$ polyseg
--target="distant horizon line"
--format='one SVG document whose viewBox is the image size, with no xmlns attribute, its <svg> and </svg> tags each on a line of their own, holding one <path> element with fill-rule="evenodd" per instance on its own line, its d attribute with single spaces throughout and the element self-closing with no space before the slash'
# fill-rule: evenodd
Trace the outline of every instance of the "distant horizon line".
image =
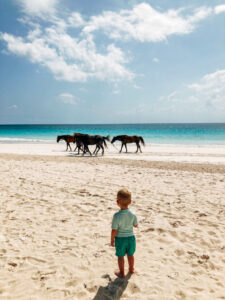
<svg viewBox="0 0 225 300">
<path fill-rule="evenodd" d="M 17 125 L 19 126 L 34 125 L 32 126 L 39 125 L 79 125 L 150 125 L 169 124 L 225 124 L 225 122 L 153 122 L 151 123 L 146 122 L 142 123 L 8 123 L 2 124 L 0 122 L 0 126 L 13 126 Z"/>
</svg>

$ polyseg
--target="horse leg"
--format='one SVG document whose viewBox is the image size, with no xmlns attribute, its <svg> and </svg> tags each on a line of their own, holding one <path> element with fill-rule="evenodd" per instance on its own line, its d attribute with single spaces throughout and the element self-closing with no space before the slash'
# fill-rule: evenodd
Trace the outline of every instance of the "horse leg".
<svg viewBox="0 0 225 300">
<path fill-rule="evenodd" d="M 92 154 L 89 149 L 87 144 L 86 146 L 87 152 L 91 153 L 90 154 L 91 157 L 92 155 Z"/>
<path fill-rule="evenodd" d="M 88 145 L 84 144 L 84 150 L 82 155 L 84 156 L 84 155 L 88 150 L 87 146 Z"/>
<path fill-rule="evenodd" d="M 123 145 L 124 145 L 122 141 L 121 150 L 118 152 L 121 153 L 122 151 Z"/>
<path fill-rule="evenodd" d="M 86 151 L 85 152 L 85 148 L 83 144 L 84 143 L 79 142 L 78 147 L 78 156 L 81 150 L 83 153 L 83 155 Z"/>
<path fill-rule="evenodd" d="M 94 156 L 94 153 L 96 157 L 97 155 L 99 150 L 97 144 L 96 147 L 93 153 Z"/>
<path fill-rule="evenodd" d="M 125 142 L 126 154 L 127 152 L 127 144 Z"/>
<path fill-rule="evenodd" d="M 97 150 L 95 154 L 97 156 L 98 153 L 100 149 L 99 145 L 96 145 L 96 148 Z"/>
<path fill-rule="evenodd" d="M 141 154 L 142 152 L 141 147 L 139 141 L 138 144 Z"/>
<path fill-rule="evenodd" d="M 78 148 L 78 153 L 79 155 L 80 145 L 80 144 L 76 142 L 76 146 L 74 150 L 74 153 Z"/>
<path fill-rule="evenodd" d="M 66 151 L 68 150 L 68 145 L 69 147 L 68 142 L 66 142 L 67 146 Z"/>
<path fill-rule="evenodd" d="M 78 149 L 78 152 L 75 154 L 78 155 L 80 154 L 80 146 L 78 144 L 74 150 L 75 153 L 76 149 Z"/>
<path fill-rule="evenodd" d="M 102 149 L 102 157 L 104 154 L 104 149 L 103 145 L 100 145 Z"/>
<path fill-rule="evenodd" d="M 84 147 L 84 145 L 80 145 L 80 150 L 84 153 L 86 153 L 86 151 Z"/>
<path fill-rule="evenodd" d="M 136 153 L 138 152 L 139 146 L 138 142 L 136 142 L 136 144 L 137 148 Z"/>
<path fill-rule="evenodd" d="M 81 154 L 80 153 L 80 151 L 82 151 L 84 155 L 85 151 L 82 149 L 82 145 L 81 144 L 77 144 L 78 151 L 77 155 Z"/>
<path fill-rule="evenodd" d="M 97 155 L 98 151 L 97 150 L 98 146 L 96 144 L 96 147 L 93 153 L 94 156 L 94 154 Z"/>
</svg>

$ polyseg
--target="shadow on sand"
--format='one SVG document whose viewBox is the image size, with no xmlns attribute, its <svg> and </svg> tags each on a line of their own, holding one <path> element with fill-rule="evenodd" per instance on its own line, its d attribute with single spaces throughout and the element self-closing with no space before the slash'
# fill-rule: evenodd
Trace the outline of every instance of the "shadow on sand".
<svg viewBox="0 0 225 300">
<path fill-rule="evenodd" d="M 129 278 L 130 280 L 131 275 L 132 274 L 128 273 L 125 278 L 116 278 L 113 282 L 111 278 L 108 274 L 107 274 L 102 277 L 110 279 L 109 280 L 109 282 L 107 286 L 105 287 L 100 286 L 97 292 L 97 293 L 93 299 L 94 300 L 119 300 L 122 295 L 128 284 Z"/>
</svg>

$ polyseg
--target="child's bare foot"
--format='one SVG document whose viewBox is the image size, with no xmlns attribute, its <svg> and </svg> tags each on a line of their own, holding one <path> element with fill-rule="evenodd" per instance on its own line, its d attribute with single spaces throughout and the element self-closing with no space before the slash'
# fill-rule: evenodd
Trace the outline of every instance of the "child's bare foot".
<svg viewBox="0 0 225 300">
<path fill-rule="evenodd" d="M 136 271 L 135 269 L 129 269 L 129 273 L 133 274 L 137 272 Z"/>
<path fill-rule="evenodd" d="M 124 278 L 125 276 L 125 274 L 119 271 L 116 271 L 114 272 L 116 276 L 120 278 Z"/>
</svg>

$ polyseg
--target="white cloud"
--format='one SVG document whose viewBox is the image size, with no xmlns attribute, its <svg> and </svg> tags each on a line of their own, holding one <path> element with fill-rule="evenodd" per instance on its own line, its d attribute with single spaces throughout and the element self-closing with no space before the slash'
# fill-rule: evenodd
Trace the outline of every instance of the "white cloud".
<svg viewBox="0 0 225 300">
<path fill-rule="evenodd" d="M 128 10 L 122 10 L 118 12 L 106 11 L 97 16 L 93 16 L 86 21 L 78 12 L 59 11 L 59 0 L 16 0 L 22 7 L 25 13 L 24 17 L 19 19 L 30 29 L 25 37 L 0 32 L 0 40 L 4 41 L 8 52 L 20 56 L 26 57 L 33 63 L 38 64 L 48 69 L 54 76 L 58 80 L 63 80 L 71 82 L 84 82 L 90 79 L 117 82 L 121 80 L 131 80 L 136 76 L 125 66 L 130 60 L 127 52 L 126 53 L 114 43 L 106 44 L 105 41 L 97 47 L 95 42 L 95 38 L 98 32 L 107 34 L 107 37 L 118 40 L 134 39 L 143 42 L 159 42 L 165 40 L 172 35 L 180 35 L 187 34 L 193 31 L 199 21 L 207 17 L 213 11 L 211 8 L 201 7 L 194 11 L 188 14 L 185 9 L 175 10 L 170 10 L 162 12 L 153 8 L 147 3 L 141 3 Z M 75 37 L 68 33 L 68 29 L 73 29 L 74 27 L 78 32 Z M 215 7 L 215 12 L 221 10 L 221 6 Z M 158 58 L 154 58 L 153 61 L 158 63 Z M 60 18 L 59 15 L 65 16 Z"/>
<path fill-rule="evenodd" d="M 71 14 L 68 19 L 68 23 L 70 27 L 82 27 L 85 23 L 85 22 L 80 14 L 76 12 L 75 12 L 71 13 Z"/>
<path fill-rule="evenodd" d="M 66 104 L 68 104 L 75 105 L 76 103 L 75 97 L 71 94 L 69 93 L 61 93 L 59 96 L 60 101 Z"/>
<path fill-rule="evenodd" d="M 177 122 L 184 122 L 188 121 L 197 122 L 223 122 L 225 114 L 225 70 L 220 70 L 209 74 L 207 74 L 204 76 L 197 82 L 185 87 L 178 91 L 172 91 L 169 95 L 160 97 L 155 107 L 158 111 L 159 109 L 168 116 L 175 118 Z"/>
<path fill-rule="evenodd" d="M 15 105 L 11 105 L 9 108 L 13 110 L 17 110 L 19 107 L 18 106 L 14 104 Z"/>
<path fill-rule="evenodd" d="M 213 13 L 213 9 L 210 7 L 201 7 L 196 9 L 195 8 L 194 14 L 188 17 L 187 19 L 188 23 L 196 23 L 204 19 Z"/>
<path fill-rule="evenodd" d="M 178 97 L 178 91 L 174 91 L 172 92 L 168 95 L 167 100 L 170 102 L 177 102 L 178 100 L 177 95 Z"/>
<path fill-rule="evenodd" d="M 114 89 L 113 94 L 115 94 L 115 95 L 120 93 L 120 90 L 115 90 Z"/>
<path fill-rule="evenodd" d="M 155 59 L 154 57 L 152 61 L 154 62 L 157 63 L 159 62 L 159 59 L 155 57 Z"/>
<path fill-rule="evenodd" d="M 222 113 L 224 117 L 225 107 L 225 70 L 220 70 L 209 74 L 207 74 L 204 76 L 197 82 L 187 86 L 183 91 L 175 91 L 171 92 L 168 96 L 164 97 L 164 96 L 160 97 L 159 101 L 161 104 L 161 106 L 169 108 L 173 107 L 174 112 L 177 111 L 189 111 L 189 113 L 194 112 L 200 116 L 204 113 L 221 116 Z"/>
<path fill-rule="evenodd" d="M 136 84 L 135 84 L 132 86 L 136 89 L 141 89 L 141 86 L 140 86 Z"/>
<path fill-rule="evenodd" d="M 214 10 L 215 10 L 215 14 L 219 14 L 225 12 L 225 4 L 220 5 L 216 6 Z"/>
<path fill-rule="evenodd" d="M 220 107 L 221 109 L 225 109 L 225 70 L 218 70 L 218 71 L 206 75 L 197 83 L 196 83 L 189 85 L 190 90 L 191 89 L 195 92 L 194 97 L 200 100 L 198 101 L 200 102 L 204 102 L 213 106 Z"/>
<path fill-rule="evenodd" d="M 182 10 L 169 10 L 165 12 L 161 12 L 154 9 L 147 3 L 140 3 L 131 10 L 122 10 L 118 13 L 107 11 L 98 16 L 93 16 L 82 31 L 87 34 L 99 30 L 103 30 L 111 39 L 134 39 L 143 42 L 157 42 L 165 40 L 169 35 L 176 35 L 187 34 L 193 31 L 197 23 L 208 16 L 212 12 L 212 8 L 203 7 L 199 8 L 191 14 L 187 16 L 182 16 Z"/>
<path fill-rule="evenodd" d="M 124 65 L 128 62 L 127 58 L 120 48 L 116 47 L 114 44 L 108 45 L 104 54 L 98 53 L 95 44 L 91 35 L 80 40 L 72 37 L 60 28 L 59 30 L 54 25 L 43 30 L 37 29 L 29 32 L 26 38 L 16 37 L 6 33 L 0 34 L 0 39 L 6 42 L 8 51 L 17 55 L 26 57 L 33 63 L 37 63 L 49 69 L 54 75 L 56 79 L 72 82 L 81 82 L 93 78 L 104 80 L 117 81 L 122 79 L 131 80 L 134 76 L 130 71 L 126 69 Z"/>
<path fill-rule="evenodd" d="M 37 16 L 41 16 L 43 14 L 51 14 L 55 13 L 56 7 L 58 3 L 58 0 L 17 0 L 17 1 L 21 6 L 23 10 L 26 14 Z"/>
</svg>

